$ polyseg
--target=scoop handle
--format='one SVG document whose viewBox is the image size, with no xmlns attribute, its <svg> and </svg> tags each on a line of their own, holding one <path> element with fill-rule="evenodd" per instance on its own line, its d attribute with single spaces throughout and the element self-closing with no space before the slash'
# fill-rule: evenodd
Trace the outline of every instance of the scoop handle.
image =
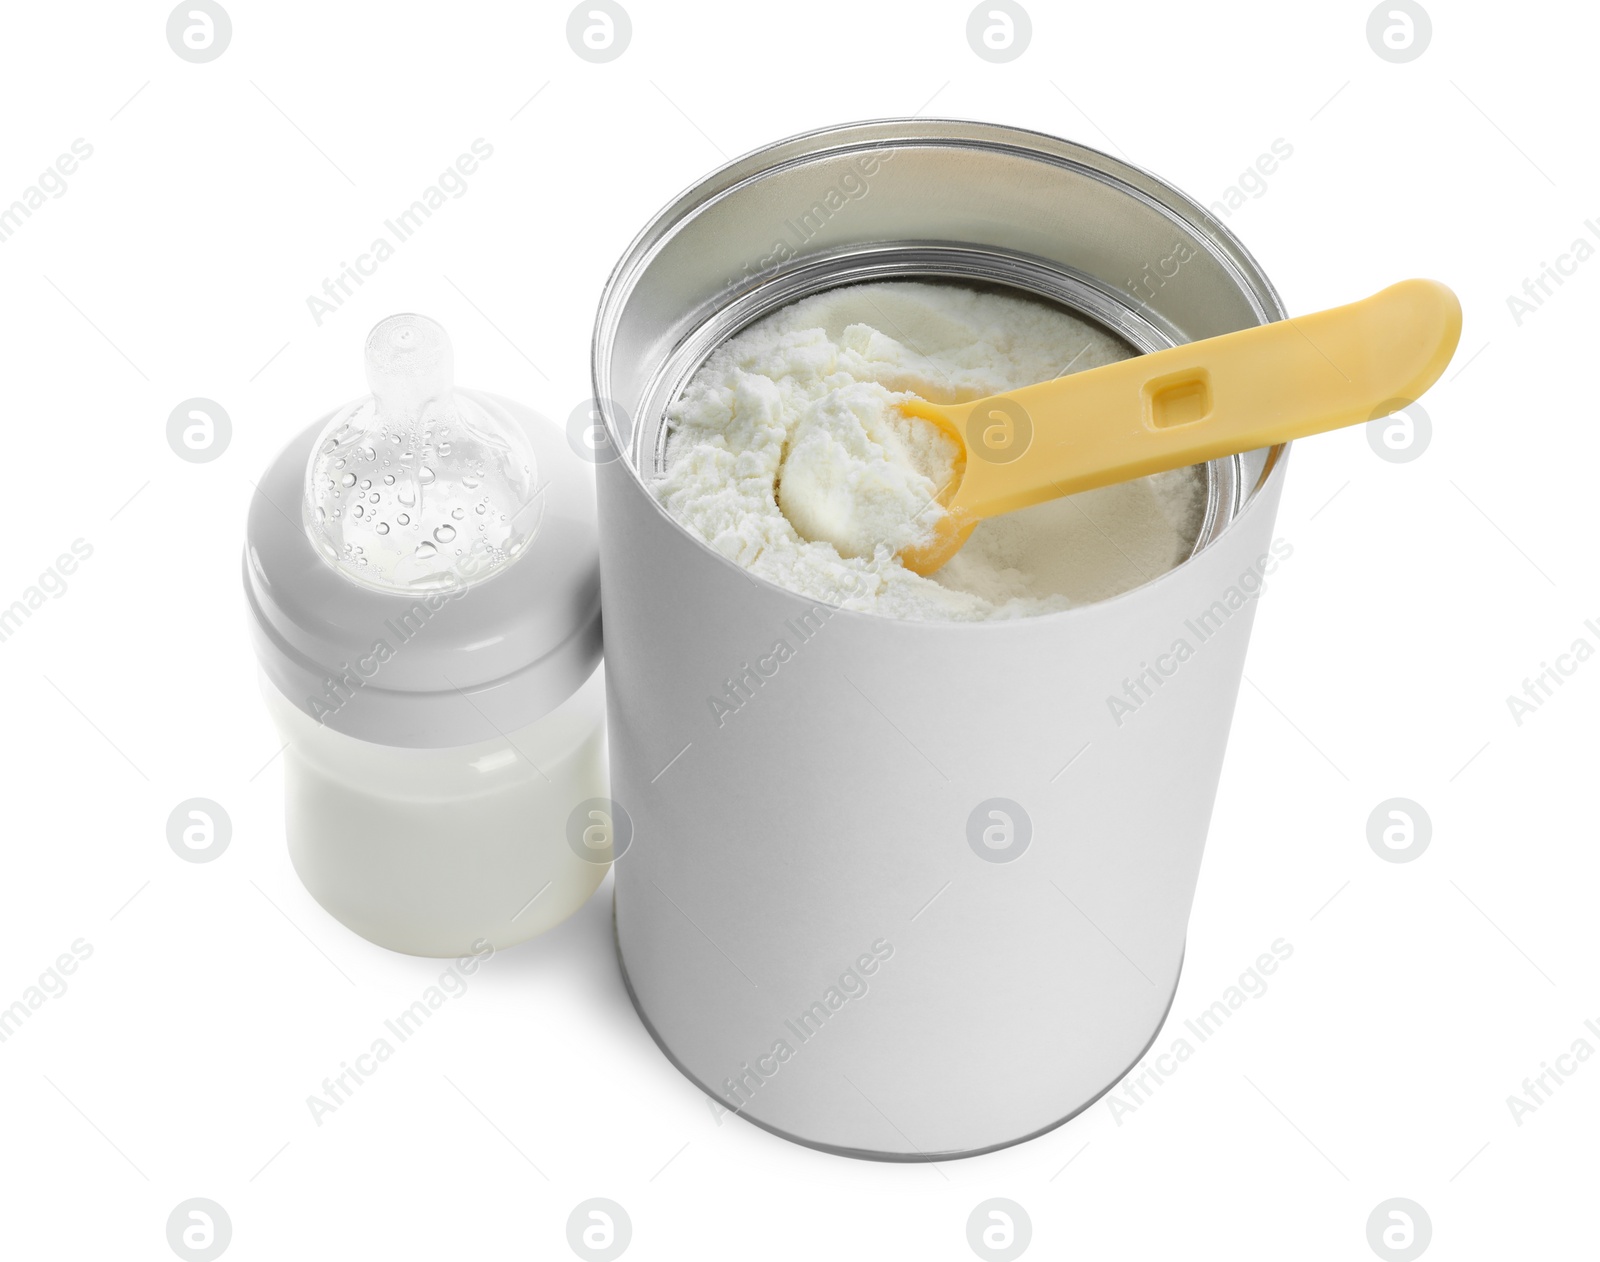
<svg viewBox="0 0 1600 1262">
<path fill-rule="evenodd" d="M 954 407 L 942 407 L 938 420 L 959 430 L 967 450 L 966 468 L 947 507 L 957 524 L 1009 512 L 1038 502 L 1370 420 L 1414 402 L 1440 376 L 1458 344 L 1461 322 L 1460 302 L 1447 286 L 1432 280 L 1410 278 L 1354 303 L 1163 350 Z"/>
</svg>

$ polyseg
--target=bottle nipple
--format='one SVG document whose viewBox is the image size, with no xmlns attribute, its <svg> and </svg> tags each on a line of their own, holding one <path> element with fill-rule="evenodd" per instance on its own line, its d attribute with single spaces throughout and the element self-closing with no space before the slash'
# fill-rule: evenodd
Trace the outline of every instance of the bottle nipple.
<svg viewBox="0 0 1600 1262">
<path fill-rule="evenodd" d="M 321 555 L 346 577 L 388 591 L 414 592 L 460 588 L 486 579 L 514 559 L 536 531 L 540 517 L 535 456 L 518 425 L 454 390 L 453 346 L 441 325 L 421 315 L 400 314 L 381 321 L 370 333 L 365 346 L 366 378 L 372 394 L 341 409 L 316 441 L 308 464 L 303 513 L 307 534 Z"/>
</svg>

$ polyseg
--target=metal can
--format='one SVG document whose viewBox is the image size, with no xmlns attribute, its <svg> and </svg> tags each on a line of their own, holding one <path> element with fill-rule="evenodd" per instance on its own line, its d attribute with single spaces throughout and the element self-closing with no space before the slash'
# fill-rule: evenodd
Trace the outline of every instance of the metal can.
<svg viewBox="0 0 1600 1262">
<path fill-rule="evenodd" d="M 979 1153 L 1028 1139 L 1069 1119 L 1116 1083 L 1155 1039 L 1175 992 L 1198 872 L 1258 591 L 1277 561 L 1271 540 L 1287 449 L 1259 450 L 1207 465 L 1207 517 L 1192 555 L 1170 572 L 1108 600 L 1044 616 L 974 623 L 913 622 L 831 608 L 752 576 L 675 522 L 646 486 L 666 455 L 665 409 L 715 345 L 773 309 L 829 287 L 875 279 L 944 279 L 995 286 L 1062 305 L 1145 351 L 1284 318 L 1278 298 L 1242 245 L 1199 204 L 1156 177 L 1088 148 L 1038 133 L 974 122 L 910 119 L 845 125 L 784 140 L 721 168 L 661 211 L 627 250 L 601 299 L 594 343 L 594 383 L 607 434 L 598 480 L 613 801 L 632 838 L 615 871 L 615 928 L 622 969 L 638 1012 L 667 1056 L 721 1108 L 802 1144 L 859 1157 L 925 1161 Z M 746 700 L 730 715 L 707 703 L 733 680 Z"/>
</svg>

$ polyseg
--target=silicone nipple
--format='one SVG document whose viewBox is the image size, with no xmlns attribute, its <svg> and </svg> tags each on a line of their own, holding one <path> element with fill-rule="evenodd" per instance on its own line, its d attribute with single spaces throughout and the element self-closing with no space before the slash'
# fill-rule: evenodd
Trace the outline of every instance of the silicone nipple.
<svg viewBox="0 0 1600 1262">
<path fill-rule="evenodd" d="M 402 314 L 383 319 L 368 336 L 365 351 L 367 381 L 373 394 L 340 410 L 316 442 L 308 465 L 304 502 L 305 528 L 316 549 L 346 577 L 387 590 L 428 591 L 462 587 L 485 579 L 513 560 L 536 531 L 540 516 L 535 457 L 521 428 L 454 390 L 453 350 L 443 327 L 422 315 Z"/>
</svg>

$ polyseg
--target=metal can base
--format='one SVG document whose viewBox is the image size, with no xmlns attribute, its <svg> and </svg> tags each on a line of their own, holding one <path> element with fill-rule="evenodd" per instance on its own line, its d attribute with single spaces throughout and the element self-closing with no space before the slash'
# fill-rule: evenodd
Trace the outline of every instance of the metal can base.
<svg viewBox="0 0 1600 1262">
<path fill-rule="evenodd" d="M 979 1156 L 1031 1141 L 1062 1126 L 1090 1108 L 1127 1076 L 1144 1058 L 1159 1037 L 1171 1010 L 1182 975 L 1183 957 L 1180 958 L 1172 990 L 1161 1015 L 1144 1046 L 1125 1068 L 1071 1112 L 1032 1131 L 995 1144 L 959 1151 L 900 1153 L 839 1146 L 793 1134 L 731 1108 L 709 1087 L 688 1070 L 662 1038 L 640 1001 L 632 983 L 617 935 L 615 901 L 613 893 L 612 923 L 619 973 L 630 1001 L 642 1024 L 664 1056 L 685 1078 L 702 1091 L 718 1108 L 784 1140 L 825 1153 L 863 1160 L 897 1163 L 933 1163 Z"/>
</svg>

